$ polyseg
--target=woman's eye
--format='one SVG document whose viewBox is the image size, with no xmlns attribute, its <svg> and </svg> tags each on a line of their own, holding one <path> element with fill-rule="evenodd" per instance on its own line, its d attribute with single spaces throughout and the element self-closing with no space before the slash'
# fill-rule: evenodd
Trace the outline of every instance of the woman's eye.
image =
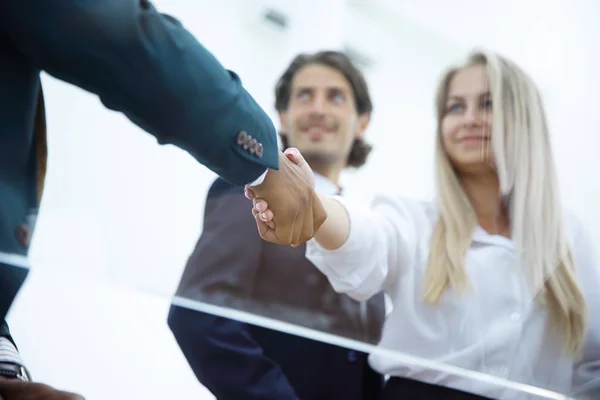
<svg viewBox="0 0 600 400">
<path fill-rule="evenodd" d="M 456 103 L 458 104 L 453 104 L 448 107 L 447 106 L 447 111 L 450 112 L 459 112 L 463 110 L 464 108 L 465 107 L 461 104 L 460 104 Z"/>
</svg>

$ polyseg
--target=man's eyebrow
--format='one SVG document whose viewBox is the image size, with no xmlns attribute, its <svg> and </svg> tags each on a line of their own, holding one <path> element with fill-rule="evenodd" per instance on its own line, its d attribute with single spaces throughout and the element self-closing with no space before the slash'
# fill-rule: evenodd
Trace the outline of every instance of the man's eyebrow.
<svg viewBox="0 0 600 400">
<path fill-rule="evenodd" d="M 303 85 L 298 85 L 300 86 L 295 86 L 294 85 L 293 90 L 297 91 L 298 90 L 313 90 L 314 88 L 314 87 Z"/>
</svg>

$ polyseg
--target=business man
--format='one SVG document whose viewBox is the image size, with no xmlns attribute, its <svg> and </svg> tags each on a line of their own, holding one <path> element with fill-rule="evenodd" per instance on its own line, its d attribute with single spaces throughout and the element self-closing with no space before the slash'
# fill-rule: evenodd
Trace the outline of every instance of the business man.
<svg viewBox="0 0 600 400">
<path fill-rule="evenodd" d="M 200 162 L 232 184 L 254 183 L 269 170 L 273 172 L 266 183 L 271 185 L 278 178 L 297 179 L 299 170 L 278 151 L 275 130 L 269 118 L 245 90 L 236 74 L 227 70 L 175 19 L 161 14 L 146 0 L 98 0 L 93 2 L 80 0 L 5 0 L 0 3 L 0 195 L 0 321 L 4 319 L 28 272 L 27 253 L 42 193 L 45 172 L 46 150 L 44 107 L 39 75 L 42 71 L 97 95 L 107 108 L 124 113 L 130 120 L 154 136 L 160 144 L 173 144 L 187 151 Z M 315 194 L 299 179 L 293 190 L 279 190 L 277 196 L 299 196 L 314 204 Z M 16 352 L 5 320 L 0 330 L 0 354 Z M 16 364 L 19 379 L 28 379 L 16 356 L 0 362 Z M 0 371 L 0 376 L 13 376 L 6 365 Z M 324 215 L 312 214 L 317 225 L 324 220 Z M 281 232 L 294 231 L 294 226 L 280 226 Z"/>
<path fill-rule="evenodd" d="M 186 267 L 169 314 L 168 323 L 178 343 L 199 381 L 219 399 L 228 400 L 377 400 L 382 386 L 382 377 L 369 368 L 367 355 L 300 337 L 196 311 L 177 305 L 177 300 L 183 298 L 237 309 L 370 343 L 378 342 L 384 311 L 382 295 L 364 305 L 334 292 L 327 280 L 304 256 L 305 246 L 294 248 L 267 243 L 260 238 L 242 187 L 219 179 L 212 185 L 207 198 L 203 232 Z M 362 138 L 369 123 L 372 106 L 365 79 L 345 55 L 335 51 L 297 56 L 280 79 L 274 91 L 281 124 L 281 137 L 284 147 L 293 146 L 300 149 L 315 173 L 317 191 L 333 194 L 340 192 L 339 174 L 348 166 L 359 167 L 364 164 L 371 148 Z"/>
</svg>

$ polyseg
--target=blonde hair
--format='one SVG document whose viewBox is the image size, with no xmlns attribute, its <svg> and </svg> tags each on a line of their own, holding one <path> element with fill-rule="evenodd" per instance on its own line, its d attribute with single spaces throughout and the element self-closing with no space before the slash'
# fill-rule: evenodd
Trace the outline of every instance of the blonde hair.
<svg viewBox="0 0 600 400">
<path fill-rule="evenodd" d="M 477 223 L 477 216 L 444 149 L 441 138 L 441 124 L 444 116 L 450 82 L 457 71 L 467 66 L 480 65 L 486 68 L 494 112 L 492 123 L 492 150 L 502 198 L 508 209 L 512 236 L 522 266 L 526 266 L 526 270 L 534 297 L 548 308 L 552 320 L 561 331 L 566 349 L 573 355 L 580 350 L 587 322 L 586 303 L 576 277 L 575 267 L 568 243 L 558 191 L 558 186 L 546 119 L 540 95 L 532 79 L 515 64 L 493 53 L 474 52 L 463 66 L 449 70 L 441 80 L 437 94 L 436 178 L 440 214 L 431 238 L 431 246 L 425 278 L 424 300 L 436 304 L 448 286 L 460 291 L 469 285 L 464 265 L 464 259 Z"/>
</svg>

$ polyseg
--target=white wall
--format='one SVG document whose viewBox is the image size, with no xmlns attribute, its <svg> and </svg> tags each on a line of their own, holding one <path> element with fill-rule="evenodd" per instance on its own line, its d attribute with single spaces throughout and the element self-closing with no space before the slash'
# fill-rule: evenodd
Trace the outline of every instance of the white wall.
<svg viewBox="0 0 600 400">
<path fill-rule="evenodd" d="M 31 254 L 33 270 L 8 318 L 23 354 L 37 379 L 84 393 L 88 399 L 209 399 L 205 389 L 198 385 L 165 325 L 169 297 L 176 285 L 186 259 L 200 233 L 205 192 L 215 176 L 177 148 L 162 147 L 119 114 L 105 110 L 95 97 L 44 75 L 49 129 L 49 164 L 47 190 Z M 376 61 L 366 73 L 376 107 L 368 137 L 376 147 L 367 167 L 343 177 L 350 192 L 358 194 L 394 189 L 415 197 L 432 195 L 433 91 L 440 72 L 463 55 L 471 42 L 463 36 L 444 39 L 432 32 L 444 21 L 438 15 L 435 26 L 422 29 L 415 24 L 428 25 L 427 18 L 419 20 L 417 3 L 405 1 L 399 15 L 374 7 L 347 10 L 347 41 Z M 599 85 L 592 66 L 598 59 L 581 57 L 589 51 L 591 29 L 574 29 L 576 20 L 562 21 L 560 55 L 546 52 L 558 74 L 544 74 L 544 68 L 538 67 L 546 95 L 566 200 L 588 220 L 597 240 L 600 236 L 600 226 L 591 219 L 600 215 L 595 206 L 600 197 L 598 186 L 592 183 L 600 162 L 595 158 L 600 121 L 593 96 L 598 92 L 583 84 Z M 259 23 L 257 5 L 267 1 L 228 0 L 210 1 L 161 0 L 155 3 L 163 10 L 176 16 L 228 67 L 239 73 L 250 92 L 273 117 L 273 85 L 287 63 L 285 35 Z M 511 30 L 487 29 L 482 23 L 474 33 L 479 41 L 502 47 L 502 32 L 510 32 L 506 44 L 520 62 L 518 33 L 527 28 L 507 22 Z M 289 7 L 289 3 L 273 1 L 269 3 Z"/>
<path fill-rule="evenodd" d="M 596 0 L 510 0 L 494 1 L 458 0 L 447 2 L 436 0 L 421 0 L 417 2 L 406 0 L 350 0 L 365 12 L 388 21 L 396 21 L 400 18 L 419 25 L 466 48 L 482 47 L 498 51 L 521 65 L 536 81 L 544 97 L 565 205 L 572 209 L 586 221 L 598 244 L 600 241 L 600 216 L 600 210 L 597 206 L 600 195 L 600 185 L 594 184 L 600 175 L 597 151 L 600 146 L 600 116 L 597 97 L 600 90 L 600 47 L 597 42 L 600 37 L 600 3 Z"/>
</svg>

